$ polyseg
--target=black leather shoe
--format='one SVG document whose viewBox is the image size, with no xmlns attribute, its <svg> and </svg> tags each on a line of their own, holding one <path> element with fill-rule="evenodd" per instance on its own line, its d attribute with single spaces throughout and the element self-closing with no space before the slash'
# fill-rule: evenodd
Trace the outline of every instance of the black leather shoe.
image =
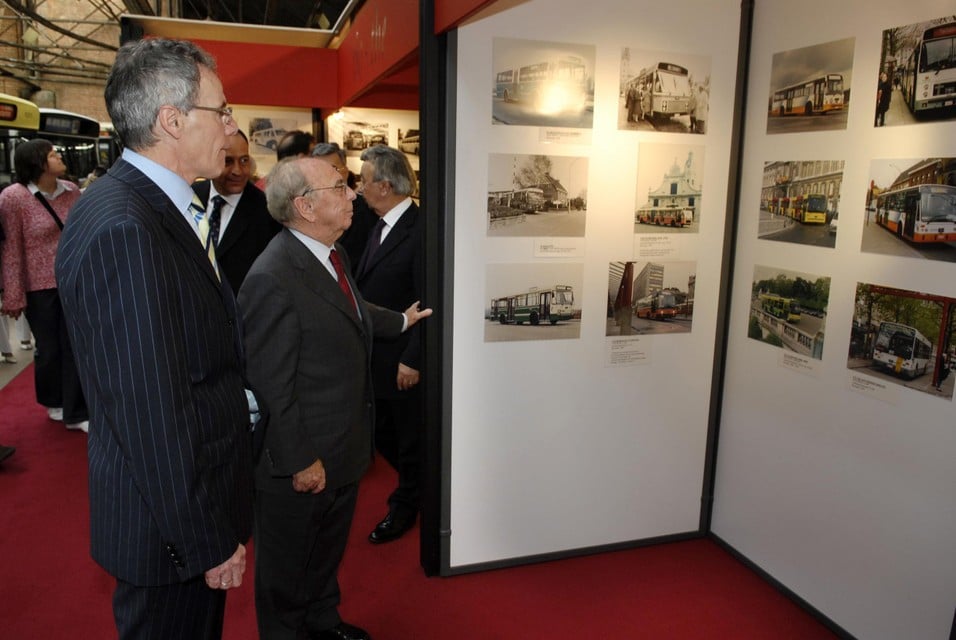
<svg viewBox="0 0 956 640">
<path fill-rule="evenodd" d="M 4 460 L 9 457 L 17 450 L 13 447 L 4 446 L 0 446 L 0 461 Z"/>
<path fill-rule="evenodd" d="M 415 514 L 407 515 L 401 515 L 394 512 L 389 512 L 389 514 L 380 522 L 370 534 L 368 538 L 370 542 L 375 544 L 389 542 L 397 539 L 404 535 L 415 523 Z"/>
<path fill-rule="evenodd" d="M 341 621 L 339 624 L 331 628 L 312 635 L 312 640 L 370 640 L 370 636 L 365 630 Z"/>
</svg>

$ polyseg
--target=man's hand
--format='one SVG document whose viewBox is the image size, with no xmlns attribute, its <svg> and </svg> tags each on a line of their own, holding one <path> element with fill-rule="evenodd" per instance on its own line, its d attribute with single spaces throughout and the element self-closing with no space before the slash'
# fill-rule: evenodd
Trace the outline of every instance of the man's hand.
<svg viewBox="0 0 956 640">
<path fill-rule="evenodd" d="M 407 320 L 407 325 L 406 329 L 410 328 L 421 319 L 431 316 L 433 312 L 431 308 L 428 308 L 423 310 L 419 310 L 420 301 L 415 301 L 404 313 Z"/>
<path fill-rule="evenodd" d="M 399 362 L 396 382 L 398 390 L 408 390 L 415 386 L 420 380 L 420 372 L 417 370 L 400 363 Z"/>
<path fill-rule="evenodd" d="M 296 473 L 292 477 L 293 488 L 296 492 L 317 494 L 324 490 L 326 483 L 326 475 L 323 463 L 319 458 L 312 465 Z"/>
<path fill-rule="evenodd" d="M 246 549 L 241 543 L 235 552 L 230 558 L 220 565 L 205 572 L 205 580 L 209 588 L 226 590 L 239 587 L 242 582 L 242 577 L 246 567 Z"/>
</svg>

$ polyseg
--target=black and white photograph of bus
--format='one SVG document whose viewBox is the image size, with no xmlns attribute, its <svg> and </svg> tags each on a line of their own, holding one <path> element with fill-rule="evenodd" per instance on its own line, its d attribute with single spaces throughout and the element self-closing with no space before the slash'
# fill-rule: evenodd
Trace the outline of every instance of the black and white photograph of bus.
<svg viewBox="0 0 956 640">
<path fill-rule="evenodd" d="M 711 57 L 669 52 L 649 51 L 631 47 L 624 47 L 621 56 L 618 102 L 618 129 L 623 130 L 702 134 L 706 133 L 710 98 L 710 79 Z"/>
<path fill-rule="evenodd" d="M 633 224 L 633 234 L 684 233 L 698 233 L 700 228 L 703 189 L 704 146 L 655 143 L 640 143 L 639 148 Z"/>
<path fill-rule="evenodd" d="M 829 302 L 830 277 L 755 264 L 752 284 L 750 309 L 747 332 L 748 338 L 814 359 L 822 360 L 825 333 L 826 315 Z"/>
<path fill-rule="evenodd" d="M 956 119 L 956 14 L 928 21 L 895 27 L 883 31 L 880 65 L 874 83 L 874 90 L 889 87 L 889 101 L 882 107 L 877 103 L 874 121 L 875 126 L 894 126 Z"/>
<path fill-rule="evenodd" d="M 584 237 L 588 201 L 587 192 L 589 159 L 585 157 L 505 154 L 488 154 L 487 231 L 489 237 Z"/>
<path fill-rule="evenodd" d="M 855 39 L 848 38 L 826 43 L 775 53 L 772 60 L 769 97 L 767 103 L 767 134 L 846 129 L 848 115 Z"/>
<path fill-rule="evenodd" d="M 609 263 L 608 276 L 606 337 L 691 333 L 692 328 L 697 263 L 692 261 L 630 261 Z"/>
<path fill-rule="evenodd" d="M 879 159 L 871 161 L 865 208 L 861 250 L 866 252 L 956 263 L 956 157 L 932 157 L 904 159 Z"/>
<path fill-rule="evenodd" d="M 550 42 L 505 38 L 495 38 L 493 42 L 492 63 L 492 123 L 498 125 L 518 125 L 591 129 L 593 124 L 594 75 L 596 47 L 592 45 Z"/>
<path fill-rule="evenodd" d="M 821 160 L 780 161 L 765 162 L 758 211 L 758 226 L 757 237 L 761 239 L 830 248 L 835 247 L 837 236 L 837 223 L 843 178 L 844 160 L 825 159 Z"/>
<path fill-rule="evenodd" d="M 953 391 L 952 370 L 954 359 L 954 325 L 956 321 L 956 299 L 944 296 L 865 283 L 857 283 L 847 368 L 884 381 L 952 400 Z"/>
<path fill-rule="evenodd" d="M 484 342 L 503 342 L 537 340 L 579 339 L 582 307 L 583 263 L 527 263 L 507 264 L 499 263 L 486 265 L 486 284 L 484 310 Z"/>
</svg>

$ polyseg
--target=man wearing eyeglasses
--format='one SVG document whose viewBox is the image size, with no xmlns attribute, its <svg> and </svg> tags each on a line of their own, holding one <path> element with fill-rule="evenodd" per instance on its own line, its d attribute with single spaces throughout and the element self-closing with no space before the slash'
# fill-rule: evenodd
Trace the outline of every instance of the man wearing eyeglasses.
<svg viewBox="0 0 956 640">
<path fill-rule="evenodd" d="M 193 184 L 193 188 L 208 211 L 218 219 L 218 225 L 213 225 L 210 232 L 217 232 L 215 252 L 220 271 L 225 277 L 234 292 L 238 291 L 251 265 L 273 237 L 282 227 L 269 215 L 265 194 L 250 181 L 252 167 L 248 139 L 240 129 L 228 139 L 223 170 L 221 174 L 212 180 L 201 180 Z M 222 199 L 217 207 L 217 197 Z"/>
<path fill-rule="evenodd" d="M 190 184 L 199 177 L 215 178 L 221 174 L 230 137 L 237 130 L 211 55 L 191 43 L 158 38 L 126 43 L 118 52 L 106 83 L 105 101 L 114 126 L 125 147 L 122 157 L 90 187 L 74 207 L 60 241 L 56 264 L 57 280 L 78 369 L 91 412 L 88 448 L 91 555 L 116 581 L 112 607 L 120 639 L 161 638 L 220 639 L 227 591 L 242 585 L 252 519 L 253 459 L 250 415 L 254 399 L 245 380 L 235 298 L 222 283 L 212 255 L 202 241 L 203 212 L 195 208 Z"/>
<path fill-rule="evenodd" d="M 396 337 L 432 312 L 415 302 L 401 314 L 365 302 L 349 273 L 348 258 L 338 240 L 351 223 L 354 192 L 331 164 L 316 157 L 281 160 L 269 175 L 266 192 L 270 213 L 284 227 L 251 267 L 239 295 L 251 379 L 271 410 L 270 424 L 256 470 L 255 557 L 256 606 L 260 637 L 271 640 L 294 640 L 303 637 L 321 640 L 368 640 L 367 632 L 342 620 L 338 612 L 340 596 L 337 575 L 355 508 L 359 481 L 370 462 L 372 451 L 373 397 L 369 356 L 374 336 Z"/>
</svg>

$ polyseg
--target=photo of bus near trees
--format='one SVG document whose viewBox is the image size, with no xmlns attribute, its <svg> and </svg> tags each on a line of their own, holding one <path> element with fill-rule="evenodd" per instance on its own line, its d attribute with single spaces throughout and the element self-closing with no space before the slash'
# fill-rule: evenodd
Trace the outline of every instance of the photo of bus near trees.
<svg viewBox="0 0 956 640">
<path fill-rule="evenodd" d="M 873 81 L 875 100 L 874 126 L 894 126 L 956 119 L 956 14 L 928 21 L 895 27 L 882 32 L 881 58 L 878 72 Z"/>
<path fill-rule="evenodd" d="M 833 248 L 836 242 L 839 205 L 844 165 L 844 160 L 808 160 L 804 161 L 783 161 L 765 162 L 759 211 L 758 238 L 761 239 Z"/>
<path fill-rule="evenodd" d="M 711 61 L 709 57 L 667 52 L 649 51 L 626 47 L 622 49 L 618 103 L 618 129 L 623 130 L 702 134 L 706 133 L 710 98 L 710 79 Z"/>
<path fill-rule="evenodd" d="M 495 38 L 493 42 L 492 61 L 492 123 L 498 125 L 519 125 L 592 129 L 593 119 L 594 77 L 596 47 L 591 45 L 549 42 L 504 38 Z"/>
<path fill-rule="evenodd" d="M 488 237 L 583 237 L 585 233 L 589 159 L 585 157 L 535 155 L 489 154 L 487 207 L 488 215 Z"/>
<path fill-rule="evenodd" d="M 635 199 L 634 234 L 655 233 L 698 233 L 700 226 L 700 213 L 702 204 L 704 149 L 703 145 L 679 145 L 652 143 L 643 143 L 639 146 L 638 169 Z"/>
<path fill-rule="evenodd" d="M 861 246 L 863 252 L 950 262 L 956 262 L 956 158 L 933 157 L 933 158 L 879 160 L 871 161 Z"/>
<path fill-rule="evenodd" d="M 888 382 L 952 400 L 953 393 L 954 339 L 954 316 L 956 312 L 956 299 L 942 296 L 858 282 L 856 290 L 853 321 L 847 363 L 848 368 Z"/>
<path fill-rule="evenodd" d="M 767 104 L 767 134 L 846 129 L 849 105 L 855 38 L 848 38 L 840 40 L 777 53 L 773 55 L 770 84 L 770 93 Z"/>
<path fill-rule="evenodd" d="M 571 339 L 579 339 L 583 291 L 583 263 L 523 264 L 487 264 L 486 269 L 486 293 L 484 307 L 484 342 Z"/>
<path fill-rule="evenodd" d="M 818 360 L 822 359 L 825 331 L 826 314 L 831 278 L 755 264 L 751 297 L 751 309 L 748 324 L 748 337 L 790 351 Z"/>
<path fill-rule="evenodd" d="M 606 336 L 649 335 L 683 333 L 690 333 L 692 328 L 697 263 L 691 261 L 638 262 L 609 262 L 608 279 Z"/>
</svg>

